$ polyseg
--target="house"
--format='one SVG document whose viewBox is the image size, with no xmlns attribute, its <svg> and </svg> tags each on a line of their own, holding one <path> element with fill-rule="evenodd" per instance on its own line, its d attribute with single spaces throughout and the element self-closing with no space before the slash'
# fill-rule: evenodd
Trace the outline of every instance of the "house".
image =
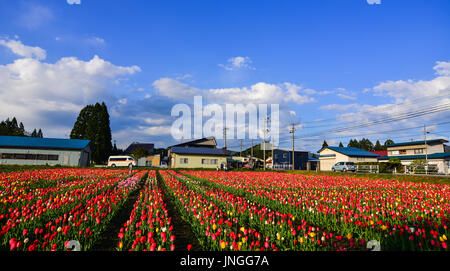
<svg viewBox="0 0 450 271">
<path fill-rule="evenodd" d="M 68 139 L 40 138 L 28 137 L 0 136 L 0 164 L 29 165 L 51 165 L 74 166 L 90 166 L 91 157 L 90 140 Z"/>
<path fill-rule="evenodd" d="M 292 169 L 292 159 L 294 163 L 295 170 L 315 170 L 316 168 L 317 161 L 312 158 L 310 152 L 302 151 L 294 151 L 294 160 L 293 158 L 293 154 L 292 150 L 288 150 L 277 148 L 273 150 L 274 159 L 270 158 L 271 163 L 270 168 L 277 169 Z M 272 155 L 271 151 L 269 155 Z"/>
<path fill-rule="evenodd" d="M 231 156 L 231 152 L 227 150 L 217 148 L 217 144 L 214 137 L 205 138 L 196 140 L 175 145 L 168 148 L 169 164 L 170 168 L 215 168 L 225 166 L 227 165 L 227 159 Z"/>
<path fill-rule="evenodd" d="M 443 143 L 448 143 L 448 141 L 443 139 L 432 139 L 434 140 L 420 141 L 414 141 L 392 144 L 387 146 L 387 156 L 379 157 L 377 161 L 385 162 L 392 158 L 398 158 L 403 165 L 407 166 L 411 164 L 414 160 L 424 159 L 424 160 L 428 159 L 428 163 L 437 167 L 439 173 L 450 174 L 450 152 L 448 152 L 448 147 Z"/>
<path fill-rule="evenodd" d="M 159 167 L 161 164 L 161 155 L 159 154 L 155 155 L 152 155 L 138 159 L 138 166 L 155 167 Z"/>
<path fill-rule="evenodd" d="M 131 144 L 130 145 L 124 152 L 129 155 L 133 153 L 135 150 L 139 148 L 142 149 L 149 151 L 150 154 L 153 154 L 154 152 L 154 144 L 150 143 L 141 143 L 135 142 Z"/>
<path fill-rule="evenodd" d="M 333 165 L 339 162 L 377 162 L 377 158 L 379 155 L 357 148 L 351 147 L 335 147 L 329 146 L 323 148 L 319 150 L 320 170 L 325 171 L 331 171 Z"/>
</svg>

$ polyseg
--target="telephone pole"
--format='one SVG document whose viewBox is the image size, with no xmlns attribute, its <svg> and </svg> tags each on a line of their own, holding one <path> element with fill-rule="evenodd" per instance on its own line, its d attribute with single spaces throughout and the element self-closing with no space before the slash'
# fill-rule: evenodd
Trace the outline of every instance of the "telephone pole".
<svg viewBox="0 0 450 271">
<path fill-rule="evenodd" d="M 427 176 L 428 172 L 428 152 L 427 148 L 428 150 L 427 143 L 427 134 L 426 125 L 424 125 L 424 134 L 425 150 L 426 162 L 425 169 L 425 173 Z"/>
<path fill-rule="evenodd" d="M 243 141 L 244 140 L 240 139 L 240 157 L 242 157 L 242 147 Z"/>
<path fill-rule="evenodd" d="M 252 169 L 254 164 L 253 159 L 253 137 L 251 140 L 251 156 L 250 158 L 251 164 Z"/>
<path fill-rule="evenodd" d="M 293 122 L 292 127 L 290 130 L 290 133 L 292 133 L 292 153 L 293 151 L 292 156 L 292 170 L 295 170 L 295 134 L 296 128 L 295 130 L 295 125 Z"/>
<path fill-rule="evenodd" d="M 224 127 L 223 129 L 224 139 L 224 149 L 227 149 L 227 132 L 228 128 Z"/>
<path fill-rule="evenodd" d="M 266 134 L 268 131 L 267 126 L 267 122 L 268 118 L 266 116 L 264 119 L 264 134 L 263 151 L 263 156 L 264 170 L 266 170 L 266 157 L 265 153 L 266 149 Z"/>
</svg>

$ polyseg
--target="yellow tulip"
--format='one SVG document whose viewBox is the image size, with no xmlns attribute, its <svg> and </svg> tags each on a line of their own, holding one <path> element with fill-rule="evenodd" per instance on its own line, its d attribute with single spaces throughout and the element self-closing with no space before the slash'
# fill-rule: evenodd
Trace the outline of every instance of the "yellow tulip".
<svg viewBox="0 0 450 271">
<path fill-rule="evenodd" d="M 280 240 L 281 237 L 280 233 L 278 233 L 276 234 L 277 240 Z"/>
<path fill-rule="evenodd" d="M 442 236 L 445 241 L 447 241 L 447 238 L 445 234 Z"/>
<path fill-rule="evenodd" d="M 212 230 L 213 229 L 215 231 L 217 227 L 216 224 L 213 224 Z"/>
<path fill-rule="evenodd" d="M 348 238 L 346 239 L 351 239 L 352 238 L 352 234 L 350 233 L 348 233 L 346 237 Z"/>
<path fill-rule="evenodd" d="M 221 248 L 224 249 L 225 249 L 226 245 L 226 244 L 223 240 L 221 243 Z"/>
</svg>

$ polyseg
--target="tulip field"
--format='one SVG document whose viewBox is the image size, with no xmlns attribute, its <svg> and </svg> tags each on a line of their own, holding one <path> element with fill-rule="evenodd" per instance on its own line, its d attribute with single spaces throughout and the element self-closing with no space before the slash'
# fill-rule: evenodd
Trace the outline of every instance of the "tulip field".
<svg viewBox="0 0 450 271">
<path fill-rule="evenodd" d="M 181 170 L 134 170 L 130 177 L 128 170 L 106 169 L 42 169 L 0 173 L 0 251 L 63 251 L 72 250 L 73 241 L 77 242 L 83 251 L 107 250 L 116 251 L 186 251 L 190 250 L 221 251 L 367 251 L 372 249 L 371 243 L 376 242 L 382 251 L 448 251 L 450 199 L 450 190 L 448 185 L 361 179 L 341 177 L 302 175 L 273 172 L 226 172 Z"/>
</svg>

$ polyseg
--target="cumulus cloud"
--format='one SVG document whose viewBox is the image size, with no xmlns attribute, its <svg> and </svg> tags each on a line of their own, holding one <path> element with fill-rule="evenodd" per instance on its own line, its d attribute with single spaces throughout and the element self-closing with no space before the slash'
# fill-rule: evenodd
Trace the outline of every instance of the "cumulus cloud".
<svg viewBox="0 0 450 271">
<path fill-rule="evenodd" d="M 279 85 L 260 82 L 248 87 L 223 88 L 217 89 L 201 89 L 193 87 L 187 84 L 171 78 L 162 78 L 155 81 L 153 84 L 159 95 L 176 100 L 192 101 L 194 96 L 201 96 L 207 101 L 211 103 L 224 104 L 285 104 L 289 103 L 302 104 L 311 103 L 317 101 L 312 97 L 305 94 L 314 90 L 307 89 L 305 90 L 300 86 L 290 83 L 286 83 Z"/>
<path fill-rule="evenodd" d="M 248 57 L 236 56 L 238 57 L 233 57 L 228 59 L 228 64 L 224 65 L 225 64 L 220 64 L 218 65 L 226 70 L 231 71 L 239 69 L 255 69 L 251 66 L 252 60 Z"/>
<path fill-rule="evenodd" d="M 104 100 L 116 101 L 110 90 L 116 87 L 111 83 L 119 78 L 129 76 L 140 71 L 140 67 L 134 66 L 127 67 L 117 66 L 96 56 L 90 60 L 86 61 L 73 57 L 62 58 L 54 63 L 45 63 L 40 61 L 44 56 L 32 58 L 36 53 L 21 53 L 22 58 L 17 59 L 12 63 L 0 66 L 0 119 L 14 116 L 23 121 L 26 127 L 40 127 L 47 131 L 55 131 L 54 136 L 63 136 L 60 128 L 66 129 L 74 124 L 67 121 L 72 117 L 74 121 L 81 108 L 88 104 Z"/>
<path fill-rule="evenodd" d="M 396 99 L 397 102 L 401 102 L 412 99 L 415 99 L 427 96 L 429 97 L 441 95 L 450 91 L 450 62 L 437 62 L 437 65 L 433 68 L 438 76 L 431 80 L 423 80 L 415 81 L 410 79 L 405 81 L 406 80 L 391 81 L 383 82 L 373 88 L 373 89 L 377 95 L 387 95 Z"/>
<path fill-rule="evenodd" d="M 0 39 L 0 45 L 1 45 L 11 50 L 11 52 L 19 56 L 29 58 L 35 58 L 39 60 L 43 60 L 46 59 L 46 52 L 44 49 L 37 47 L 33 47 L 24 45 L 21 41 L 17 40 L 4 40 Z"/>
</svg>

